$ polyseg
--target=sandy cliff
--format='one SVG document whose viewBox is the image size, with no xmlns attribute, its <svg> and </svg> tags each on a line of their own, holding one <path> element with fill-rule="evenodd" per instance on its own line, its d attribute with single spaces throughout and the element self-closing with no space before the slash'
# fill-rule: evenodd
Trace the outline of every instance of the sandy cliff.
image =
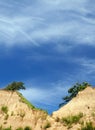
<svg viewBox="0 0 95 130">
<path fill-rule="evenodd" d="M 74 98 L 67 104 L 61 108 L 57 111 L 53 112 L 52 116 L 49 116 L 46 112 L 35 108 L 29 104 L 27 102 L 18 92 L 13 92 L 13 93 L 9 91 L 0 90 L 0 127 L 1 125 L 2 129 L 3 130 L 3 128 L 7 128 L 11 126 L 11 130 L 16 130 L 17 128 L 22 127 L 23 129 L 27 126 L 31 128 L 31 130 L 69 130 L 67 129 L 75 130 L 79 129 L 81 130 L 81 127 L 87 123 L 85 122 L 92 122 L 93 126 L 95 123 L 95 89 L 91 88 L 92 87 L 87 87 L 86 89 L 78 93 L 78 95 Z M 67 124 L 66 120 L 70 118 L 71 121 L 71 119 L 75 118 L 73 122 L 70 122 Z M 78 121 L 76 121 L 78 116 L 80 116 Z M 76 117 L 73 117 L 74 116 Z"/>
</svg>

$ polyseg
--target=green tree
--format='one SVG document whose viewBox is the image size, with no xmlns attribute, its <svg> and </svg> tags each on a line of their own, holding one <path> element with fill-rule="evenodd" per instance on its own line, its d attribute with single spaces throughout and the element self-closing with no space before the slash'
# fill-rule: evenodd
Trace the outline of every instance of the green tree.
<svg viewBox="0 0 95 130">
<path fill-rule="evenodd" d="M 14 91 L 22 89 L 26 89 L 23 82 L 14 82 L 16 81 L 13 82 L 4 88 L 4 90 Z"/>
<path fill-rule="evenodd" d="M 68 102 L 74 97 L 79 93 L 77 92 L 84 90 L 87 86 L 91 86 L 89 83 L 85 82 L 81 83 L 82 84 L 78 83 L 77 83 L 72 87 L 68 90 L 68 95 L 62 98 L 64 101 L 63 103 L 59 104 L 59 108 L 60 107 L 62 106 Z"/>
</svg>

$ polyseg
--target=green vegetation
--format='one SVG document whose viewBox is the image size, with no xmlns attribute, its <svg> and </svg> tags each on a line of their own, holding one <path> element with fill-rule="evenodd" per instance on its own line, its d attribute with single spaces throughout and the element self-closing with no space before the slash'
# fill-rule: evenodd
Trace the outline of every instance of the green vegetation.
<svg viewBox="0 0 95 130">
<path fill-rule="evenodd" d="M 28 126 L 27 126 L 24 128 L 20 127 L 15 130 L 31 130 L 33 129 Z M 4 127 L 0 126 L 0 130 L 12 130 L 11 126 L 7 128 L 2 128 Z"/>
<path fill-rule="evenodd" d="M 67 103 L 68 102 L 78 94 L 78 92 L 83 90 L 88 86 L 90 86 L 90 84 L 86 82 L 82 82 L 84 83 L 79 84 L 81 83 L 77 83 L 72 87 L 68 90 L 68 96 L 66 96 L 62 98 L 64 101 L 63 103 L 59 104 L 59 108 L 60 107 Z"/>
<path fill-rule="evenodd" d="M 23 129 L 26 130 L 30 130 L 32 129 L 28 126 L 27 126 Z"/>
<path fill-rule="evenodd" d="M 38 108 L 37 108 L 28 101 L 21 93 L 17 92 L 18 96 L 19 94 L 20 100 L 20 101 L 26 104 L 27 104 L 28 107 L 32 109 L 37 110 L 43 111 L 47 116 L 48 112 L 42 109 Z"/>
<path fill-rule="evenodd" d="M 1 109 L 1 111 L 5 113 L 6 115 L 8 111 L 8 107 L 6 106 L 2 106 Z"/>
<path fill-rule="evenodd" d="M 83 113 L 79 113 L 78 115 L 74 115 L 63 118 L 62 119 L 61 121 L 63 121 L 61 122 L 68 126 L 71 127 L 73 123 L 74 124 L 77 124 L 83 116 Z"/>
<path fill-rule="evenodd" d="M 44 129 L 50 128 L 51 126 L 50 122 L 47 122 L 44 127 Z"/>
<path fill-rule="evenodd" d="M 28 126 L 27 126 L 24 128 L 20 127 L 15 130 L 33 130 Z"/>
<path fill-rule="evenodd" d="M 22 82 L 14 82 L 16 81 L 13 82 L 4 88 L 4 90 L 13 91 L 20 90 L 21 89 L 25 89 L 24 83 Z"/>
<path fill-rule="evenodd" d="M 24 130 L 22 129 L 24 128 L 20 127 L 15 130 Z"/>
<path fill-rule="evenodd" d="M 7 128 L 3 128 L 2 130 L 12 130 L 11 127 L 11 126 Z"/>
<path fill-rule="evenodd" d="M 85 126 L 82 126 L 81 130 L 95 130 L 95 128 L 92 124 L 92 122 L 87 122 Z"/>
<path fill-rule="evenodd" d="M 28 105 L 28 107 L 32 109 L 36 109 L 36 107 L 34 106 L 25 98 L 24 97 L 21 93 L 17 92 L 18 96 L 19 94 L 20 100 L 20 101 Z"/>
<path fill-rule="evenodd" d="M 13 82 L 4 88 L 4 90 L 10 91 L 13 93 L 11 95 L 7 102 L 11 99 L 10 98 L 12 98 L 12 95 L 15 90 L 21 99 L 20 100 L 20 101 L 28 105 L 29 108 L 42 111 L 46 113 L 48 112 L 42 109 L 38 108 L 37 108 L 34 106 L 25 98 L 24 97 L 22 94 L 17 91 L 18 90 L 22 89 L 26 89 L 23 82 L 14 82 L 16 81 Z M 13 115 L 12 113 L 11 116 Z"/>
<path fill-rule="evenodd" d="M 2 129 L 5 130 L 11 130 L 11 128 L 4 128 L 6 129 Z"/>
</svg>

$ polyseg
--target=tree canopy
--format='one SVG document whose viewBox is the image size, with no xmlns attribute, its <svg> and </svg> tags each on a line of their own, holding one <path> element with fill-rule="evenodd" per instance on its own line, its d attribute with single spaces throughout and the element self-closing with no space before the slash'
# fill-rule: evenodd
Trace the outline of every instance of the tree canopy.
<svg viewBox="0 0 95 130">
<path fill-rule="evenodd" d="M 7 90 L 14 91 L 22 89 L 26 89 L 23 82 L 14 82 L 16 81 L 13 82 L 4 88 L 4 90 Z"/>
<path fill-rule="evenodd" d="M 68 95 L 62 98 L 64 101 L 63 103 L 59 104 L 59 108 L 60 107 L 62 106 L 68 102 L 74 97 L 79 93 L 77 92 L 84 90 L 87 86 L 91 86 L 89 83 L 85 82 L 81 83 L 82 84 L 78 83 L 77 83 L 72 87 L 68 90 Z"/>
</svg>

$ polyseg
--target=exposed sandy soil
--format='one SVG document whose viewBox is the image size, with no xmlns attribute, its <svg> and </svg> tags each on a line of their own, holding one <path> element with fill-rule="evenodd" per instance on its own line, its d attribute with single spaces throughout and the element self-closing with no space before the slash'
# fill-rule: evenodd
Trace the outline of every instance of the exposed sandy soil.
<svg viewBox="0 0 95 130">
<path fill-rule="evenodd" d="M 91 88 L 92 87 L 88 87 L 83 91 L 79 92 L 77 96 L 74 98 L 67 104 L 63 107 L 61 108 L 57 111 L 53 113 L 53 117 L 56 117 L 57 116 L 61 118 L 62 117 L 67 116 L 71 114 L 71 115 L 74 114 L 79 114 L 77 113 L 81 112 L 88 115 L 90 111 L 93 111 L 91 110 L 95 109 L 95 89 Z"/>
<path fill-rule="evenodd" d="M 3 124 L 5 128 L 6 127 L 7 127 L 11 125 L 14 130 L 19 127 L 30 126 L 34 129 L 36 125 L 37 121 L 38 119 L 39 121 L 39 119 L 42 114 L 44 118 L 44 112 L 36 110 L 33 110 L 26 105 L 25 103 L 21 102 L 21 99 L 15 91 L 13 94 L 10 92 L 4 91 L 0 91 L 0 106 L 2 109 L 2 106 L 7 106 L 8 108 L 8 113 L 7 113 L 9 116 L 7 120 L 3 119 L 7 116 L 6 115 L 0 108 L 0 124 Z"/>
<path fill-rule="evenodd" d="M 79 113 L 83 113 L 83 118 L 81 119 L 85 122 L 83 123 L 88 122 L 93 122 L 94 125 L 95 123 L 95 88 L 89 87 L 86 88 L 86 89 L 78 93 L 78 95 L 74 98 L 67 104 L 61 108 L 57 111 L 53 112 L 53 118 L 60 117 L 58 118 L 66 117 L 74 115 L 78 115 Z M 79 129 L 76 127 L 75 129 L 76 130 L 76 128 Z M 79 125 L 75 125 L 77 126 Z M 71 128 L 73 129 L 75 128 Z"/>
<path fill-rule="evenodd" d="M 77 96 L 74 98 L 67 104 L 61 108 L 57 111 L 53 112 L 52 116 L 47 115 L 44 111 L 33 109 L 29 108 L 29 106 L 21 101 L 21 97 L 15 91 L 14 93 L 2 90 L 0 90 L 0 125 L 1 125 L 6 128 L 7 127 L 11 126 L 12 128 L 12 130 L 16 130 L 16 128 L 21 127 L 29 126 L 33 129 L 31 130 L 69 130 L 67 129 L 74 130 L 81 129 L 81 123 L 79 123 L 73 124 L 71 128 L 68 128 L 65 123 L 62 122 L 62 118 L 74 115 L 78 115 L 81 112 L 83 115 L 81 122 L 87 122 L 91 121 L 94 125 L 95 123 L 95 89 L 91 88 L 92 87 L 88 87 L 83 91 L 79 92 Z M 7 106 L 8 110 L 8 111 L 6 114 L 3 110 L 2 112 L 2 107 L 4 107 Z M 45 127 L 49 122 L 50 126 L 50 127 L 45 129 Z"/>
</svg>

